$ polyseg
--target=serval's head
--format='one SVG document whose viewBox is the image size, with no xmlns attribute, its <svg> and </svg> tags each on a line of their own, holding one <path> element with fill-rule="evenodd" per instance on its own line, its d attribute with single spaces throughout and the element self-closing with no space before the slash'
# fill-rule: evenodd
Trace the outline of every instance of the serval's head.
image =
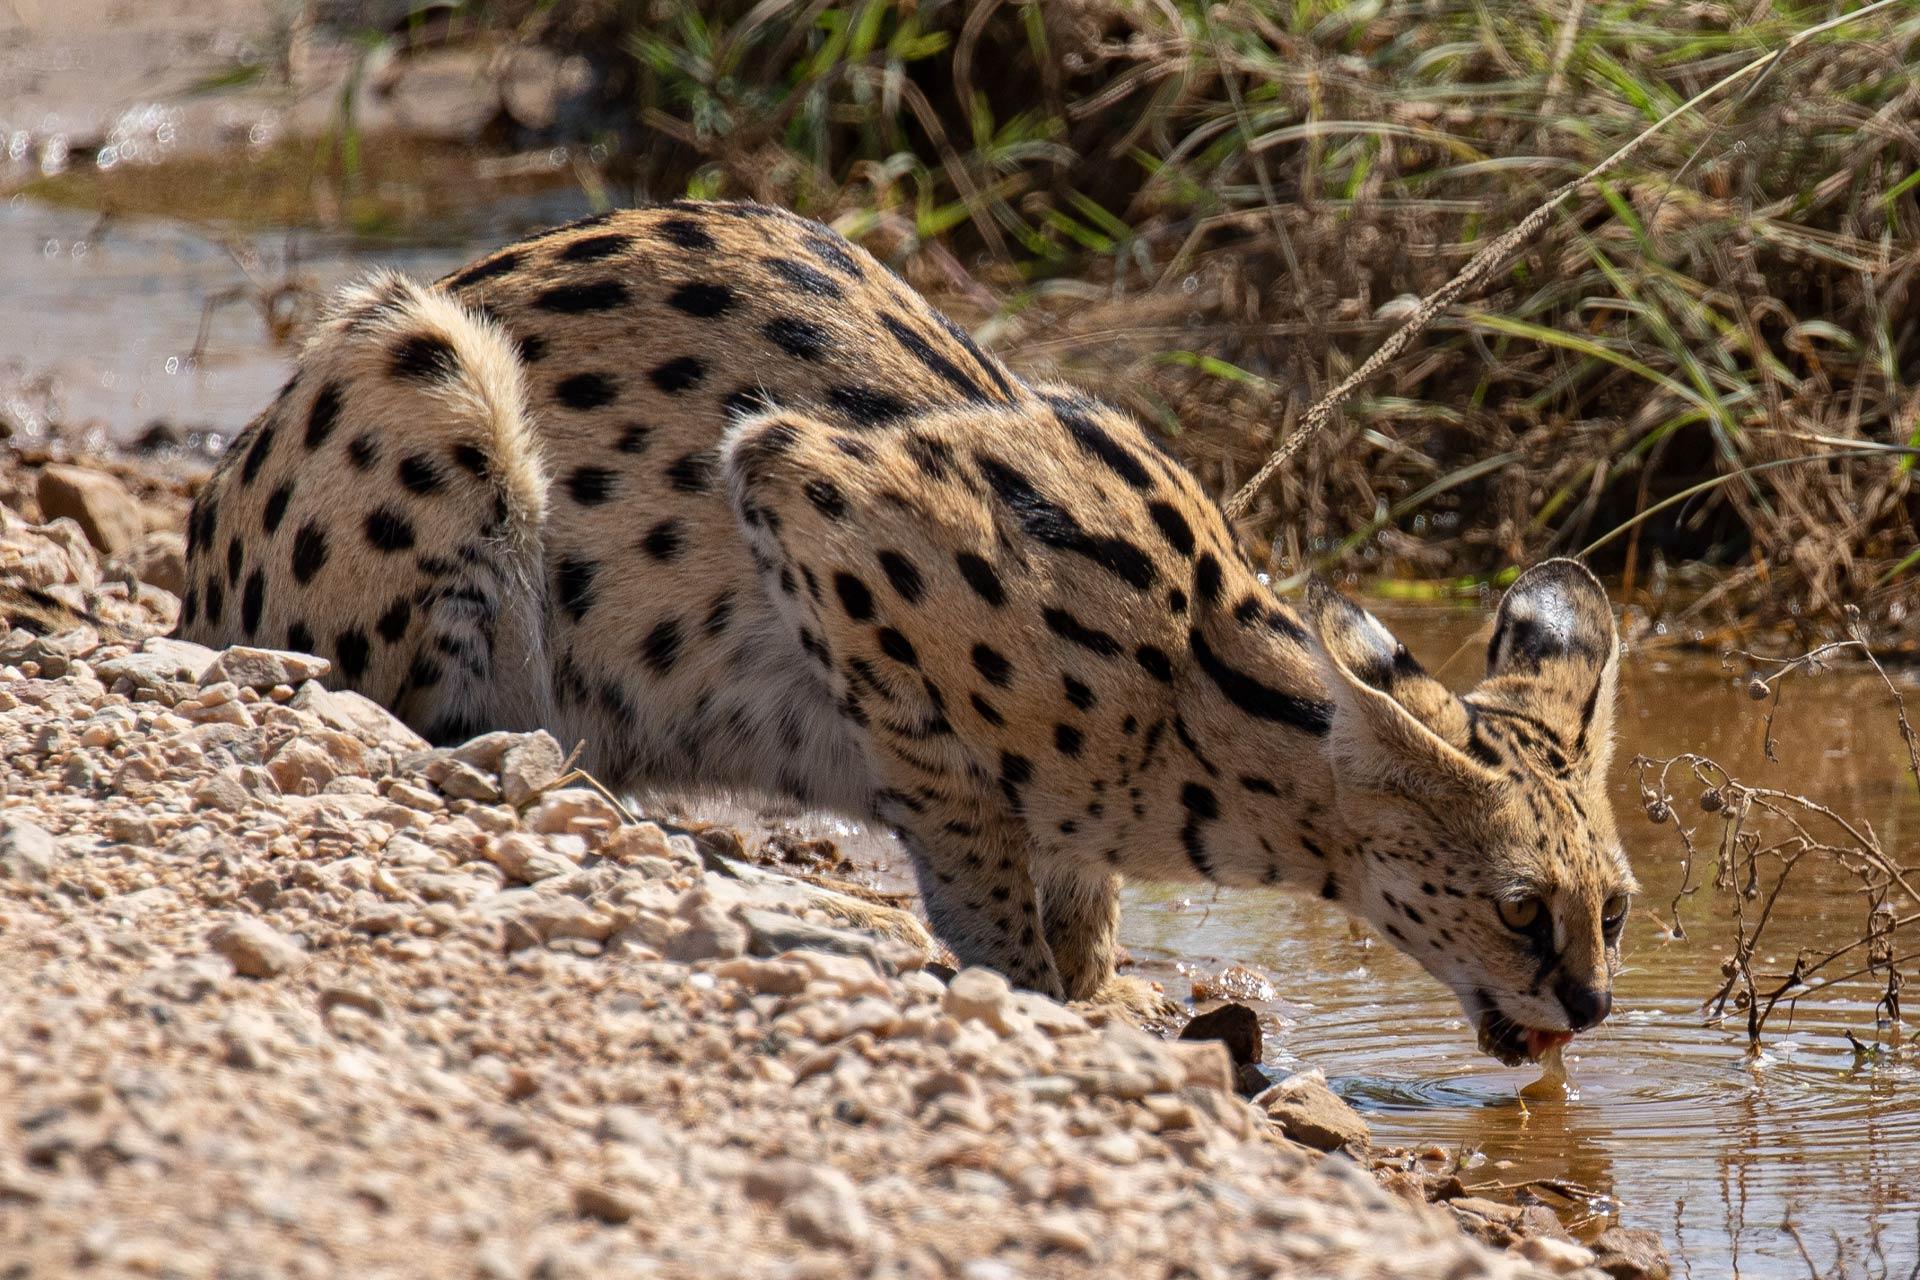
<svg viewBox="0 0 1920 1280">
<path fill-rule="evenodd" d="M 1510 1065 L 1529 1059 L 1608 1016 L 1620 936 L 1635 882 L 1617 836 L 1606 788 L 1617 678 L 1618 640 L 1607 596 L 1593 575 L 1572 560 L 1556 559 L 1520 574 L 1500 604 L 1482 683 L 1458 697 L 1425 671 L 1375 618 L 1321 583 L 1308 600 L 1335 709 L 1331 737 L 1339 806 L 1353 837 L 1352 880 L 1340 898 L 1457 993 L 1487 1052 Z"/>
</svg>

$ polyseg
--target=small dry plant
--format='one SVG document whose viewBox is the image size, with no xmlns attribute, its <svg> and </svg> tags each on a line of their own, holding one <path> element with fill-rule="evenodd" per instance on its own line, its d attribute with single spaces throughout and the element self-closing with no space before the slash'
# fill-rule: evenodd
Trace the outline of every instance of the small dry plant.
<svg viewBox="0 0 1920 1280">
<path fill-rule="evenodd" d="M 1654 824 L 1674 824 L 1682 849 L 1683 876 L 1661 923 L 1675 940 L 1687 936 L 1680 914 L 1685 901 L 1709 886 L 1726 906 L 1733 929 L 1733 948 L 1722 964 L 1723 983 L 1703 1005 L 1710 1024 L 1744 1017 L 1750 1049 L 1757 1049 L 1769 1020 L 1784 1006 L 1789 1020 L 1798 1001 L 1848 984 L 1876 992 L 1873 1041 L 1846 1032 L 1859 1056 L 1898 1050 L 1902 1041 L 1902 991 L 1920 972 L 1920 952 L 1912 943 L 1920 917 L 1920 872 L 1886 849 L 1869 820 L 1847 817 L 1810 796 L 1743 782 L 1706 754 L 1687 753 L 1664 759 L 1636 756 L 1642 805 Z M 1786 659 L 1732 649 L 1723 658 L 1723 665 L 1749 664 L 1748 696 L 1765 704 L 1764 742 L 1767 759 L 1777 761 L 1774 719 L 1789 679 L 1816 676 L 1835 653 L 1855 652 L 1871 665 L 1887 692 L 1892 723 L 1901 738 L 1913 784 L 1920 790 L 1920 739 L 1909 720 L 1904 696 L 1864 642 L 1856 613 L 1850 617 L 1850 637 Z M 1855 884 L 1852 897 L 1859 915 L 1857 937 L 1827 950 L 1800 946 L 1786 972 L 1760 972 L 1777 904 L 1793 892 L 1828 893 L 1813 883 L 1817 870 L 1836 868 Z M 1693 803 L 1706 816 L 1695 826 L 1679 822 L 1675 792 L 1700 788 Z"/>
</svg>

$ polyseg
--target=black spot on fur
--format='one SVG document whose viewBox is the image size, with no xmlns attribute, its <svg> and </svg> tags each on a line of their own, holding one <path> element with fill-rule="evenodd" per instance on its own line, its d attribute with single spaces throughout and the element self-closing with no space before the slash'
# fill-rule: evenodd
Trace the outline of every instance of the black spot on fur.
<svg viewBox="0 0 1920 1280">
<path fill-rule="evenodd" d="M 303 624 L 296 622 L 288 626 L 286 635 L 285 646 L 290 652 L 313 653 L 314 640 L 310 630 Z"/>
<path fill-rule="evenodd" d="M 356 679 L 365 673 L 368 661 L 370 648 L 368 639 L 364 632 L 356 627 L 342 632 L 336 637 L 334 645 L 336 657 L 343 675 L 350 679 Z"/>
<path fill-rule="evenodd" d="M 1210 789 L 1198 783 L 1189 782 L 1182 787 L 1181 801 L 1188 814 L 1181 833 L 1182 846 L 1190 862 L 1203 878 L 1213 879 L 1213 866 L 1205 845 L 1203 824 L 1219 819 L 1218 799 Z"/>
<path fill-rule="evenodd" d="M 1122 479 L 1129 487 L 1137 491 L 1146 491 L 1152 486 L 1152 479 L 1146 468 L 1135 455 L 1124 447 L 1090 417 L 1074 408 L 1056 407 L 1056 415 L 1077 445 L 1085 452 Z"/>
<path fill-rule="evenodd" d="M 389 507 L 383 507 L 375 510 L 367 516 L 365 524 L 365 536 L 370 546 L 382 552 L 393 553 L 411 549 L 415 542 L 415 532 L 410 522 L 403 515 Z"/>
<path fill-rule="evenodd" d="M 634 243 L 632 236 L 618 233 L 609 233 L 581 238 L 567 245 L 558 256 L 560 260 L 570 262 L 593 261 L 622 252 Z"/>
<path fill-rule="evenodd" d="M 963 578 L 977 595 L 986 603 L 995 608 L 1003 607 L 1005 603 L 1004 590 L 998 575 L 990 563 L 980 556 L 967 552 L 961 552 L 956 554 L 956 564 Z"/>
<path fill-rule="evenodd" d="M 910 605 L 919 603 L 923 595 L 923 581 L 917 568 L 906 556 L 896 551 L 884 550 L 878 553 L 878 561 L 894 590 L 904 602 Z"/>
<path fill-rule="evenodd" d="M 659 622 L 649 631 L 642 643 L 640 654 L 643 661 L 656 675 L 664 676 L 671 670 L 677 660 L 682 642 L 680 623 L 677 619 L 668 618 Z"/>
<path fill-rule="evenodd" d="M 854 279 L 864 279 L 864 272 L 842 238 L 824 231 L 814 231 L 803 235 L 801 243 L 830 267 Z"/>
<path fill-rule="evenodd" d="M 862 426 L 879 426 L 905 416 L 911 411 L 907 403 L 890 394 L 871 387 L 856 385 L 829 387 L 826 398 L 834 407 Z"/>
<path fill-rule="evenodd" d="M 935 349 L 928 340 L 896 315 L 882 313 L 882 324 L 902 347 L 919 362 L 970 401 L 985 402 L 988 398 L 980 386 L 954 363 Z"/>
<path fill-rule="evenodd" d="M 890 627 L 882 627 L 878 629 L 876 637 L 882 652 L 887 656 L 907 666 L 917 667 L 917 654 L 913 646 L 904 635 Z"/>
<path fill-rule="evenodd" d="M 970 697 L 970 703 L 974 710 L 984 721 L 996 727 L 1002 727 L 1005 723 L 1004 718 L 991 704 L 987 702 L 977 693 L 972 693 Z"/>
<path fill-rule="evenodd" d="M 376 632 L 388 644 L 397 643 L 405 635 L 411 620 L 411 604 L 404 596 L 395 599 L 386 611 L 381 615 L 376 624 Z"/>
<path fill-rule="evenodd" d="M 555 565 L 556 594 L 560 603 L 575 623 L 580 622 L 594 603 L 594 580 L 598 567 L 595 562 L 572 556 L 564 556 Z"/>
<path fill-rule="evenodd" d="M 293 540 L 290 563 L 293 574 L 298 583 L 305 585 L 326 565 L 328 552 L 325 534 L 317 524 L 309 521 L 299 529 Z"/>
<path fill-rule="evenodd" d="M 706 366 L 700 360 L 691 356 L 682 356 L 666 362 L 652 369 L 648 376 L 657 388 L 669 394 L 678 394 L 696 386 L 705 378 Z"/>
<path fill-rule="evenodd" d="M 1157 575 L 1151 560 L 1141 548 L 1122 538 L 1089 534 L 1071 512 L 1038 492 L 1027 475 L 986 454 L 976 453 L 975 461 L 997 497 L 1009 508 L 1029 535 L 1044 544 L 1085 557 L 1142 591 L 1151 587 Z"/>
<path fill-rule="evenodd" d="M 1115 657 L 1121 652 L 1120 642 L 1107 632 L 1085 626 L 1068 611 L 1054 606 L 1043 609 L 1043 621 L 1055 634 L 1102 657 Z"/>
<path fill-rule="evenodd" d="M 990 683 L 1003 688 L 1010 686 L 1013 675 L 1013 666 L 1006 657 L 984 643 L 976 643 L 970 656 L 974 666 Z"/>
<path fill-rule="evenodd" d="M 848 510 L 844 495 L 840 489 L 830 481 L 816 477 L 804 482 L 803 491 L 810 502 L 821 514 L 832 520 L 839 521 L 846 517 Z"/>
<path fill-rule="evenodd" d="M 533 305 L 540 310 L 562 314 L 579 314 L 616 309 L 627 305 L 630 297 L 626 286 L 618 280 L 608 279 L 598 281 L 563 284 L 546 289 L 535 297 Z"/>
<path fill-rule="evenodd" d="M 730 622 L 734 605 L 734 597 L 732 591 L 722 591 L 712 602 L 703 623 L 703 629 L 708 636 L 716 636 L 724 632 Z"/>
<path fill-rule="evenodd" d="M 217 627 L 221 624 L 224 602 L 224 589 L 219 581 L 211 579 L 206 583 L 205 602 L 205 615 L 209 626 Z"/>
<path fill-rule="evenodd" d="M 834 578 L 834 588 L 848 617 L 856 621 L 872 620 L 873 615 L 873 604 L 871 592 L 862 580 L 848 572 L 837 572 Z"/>
<path fill-rule="evenodd" d="M 796 317 L 780 316 L 765 323 L 761 329 L 762 335 L 788 354 L 802 360 L 817 361 L 823 357 L 829 346 L 827 330 L 823 326 Z"/>
<path fill-rule="evenodd" d="M 401 339 L 392 349 L 390 370 L 395 377 L 416 381 L 431 382 L 449 377 L 457 372 L 458 362 L 452 346 L 444 337 L 436 334 L 414 334 Z"/>
<path fill-rule="evenodd" d="M 731 289 L 724 285 L 710 282 L 692 282 L 677 288 L 667 299 L 668 305 L 686 314 L 699 318 L 713 318 L 723 315 L 735 305 L 735 297 Z"/>
<path fill-rule="evenodd" d="M 259 426 L 244 458 L 241 473 L 242 484 L 247 487 L 255 480 L 271 449 L 275 432 L 274 423 L 266 421 Z"/>
<path fill-rule="evenodd" d="M 790 259 L 773 258 L 767 260 L 767 266 L 778 275 L 789 285 L 809 295 L 836 300 L 844 298 L 842 288 L 827 275 L 815 268 Z"/>
<path fill-rule="evenodd" d="M 226 562 L 228 583 L 230 587 L 237 584 L 243 564 L 243 550 L 239 537 L 236 535 L 231 537 L 228 544 Z"/>
<path fill-rule="evenodd" d="M 358 470 L 363 472 L 369 470 L 378 459 L 378 444 L 371 435 L 363 434 L 353 439 L 348 445 L 348 457 L 351 464 Z"/>
<path fill-rule="evenodd" d="M 655 229 L 659 234 L 680 248 L 688 250 L 709 250 L 715 247 L 715 242 L 711 235 L 694 220 L 682 217 L 664 219 Z"/>
<path fill-rule="evenodd" d="M 565 407 L 578 411 L 591 411 L 611 403 L 618 397 L 619 389 L 617 380 L 610 374 L 601 372 L 584 372 L 567 377 L 555 386 L 555 396 Z"/>
<path fill-rule="evenodd" d="M 1219 600 L 1222 581 L 1222 571 L 1218 560 L 1210 553 L 1203 553 L 1196 564 L 1193 587 L 1195 599 L 1202 609 L 1212 608 Z"/>
<path fill-rule="evenodd" d="M 1184 556 L 1191 556 L 1195 546 L 1195 539 L 1190 525 L 1180 511 L 1170 504 L 1162 501 L 1148 503 L 1149 515 L 1163 536 L 1174 550 Z"/>
<path fill-rule="evenodd" d="M 566 481 L 569 494 L 574 502 L 584 506 L 593 506 L 606 502 L 611 494 L 616 475 L 608 469 L 591 466 L 580 466 L 570 473 Z"/>
<path fill-rule="evenodd" d="M 453 289 L 460 290 L 480 281 L 508 273 L 520 266 L 521 258 L 517 252 L 504 252 L 469 266 L 449 277 L 446 283 Z"/>
<path fill-rule="evenodd" d="M 546 357 L 548 350 L 545 338 L 536 334 L 527 334 L 519 337 L 515 342 L 516 350 L 522 362 L 528 364 L 538 363 Z"/>
<path fill-rule="evenodd" d="M 1063 676 L 1065 694 L 1068 701 L 1076 708 L 1083 711 L 1091 709 L 1096 704 L 1096 697 L 1092 689 L 1071 675 Z"/>
<path fill-rule="evenodd" d="M 640 546 L 648 556 L 657 562 L 670 562 L 678 558 L 684 549 L 684 534 L 680 523 L 677 519 L 669 518 L 660 521 L 653 526 L 642 539 Z"/>
<path fill-rule="evenodd" d="M 256 637 L 262 617 L 264 605 L 264 573 L 256 568 L 247 578 L 241 601 L 241 620 L 244 633 L 249 640 Z"/>
<path fill-rule="evenodd" d="M 1070 757 L 1080 756 L 1084 740 L 1082 732 L 1071 725 L 1061 723 L 1054 726 L 1054 734 L 1056 749 L 1063 755 Z"/>
<path fill-rule="evenodd" d="M 722 409 L 729 419 L 738 419 L 777 408 L 770 395 L 758 387 L 744 387 L 729 394 L 722 402 Z"/>
<path fill-rule="evenodd" d="M 405 456 L 398 465 L 397 472 L 400 483 L 410 492 L 423 497 L 437 493 L 445 485 L 445 475 L 429 455 L 416 453 Z"/>
<path fill-rule="evenodd" d="M 1189 630 L 1189 648 L 1201 669 L 1227 699 L 1249 715 L 1284 724 L 1316 736 L 1325 736 L 1331 727 L 1332 706 L 1326 701 L 1302 696 L 1270 686 L 1228 665 L 1213 652 L 1198 627 Z"/>
<path fill-rule="evenodd" d="M 666 468 L 664 475 L 674 489 L 683 492 L 700 494 L 710 492 L 712 488 L 715 457 L 710 449 L 687 454 L 677 459 Z"/>
<path fill-rule="evenodd" d="M 1173 672 L 1169 656 L 1157 646 L 1141 645 L 1136 650 L 1135 657 L 1140 666 L 1157 681 L 1170 685 L 1173 680 Z"/>
<path fill-rule="evenodd" d="M 995 384 L 1004 398 L 1012 399 L 1014 393 L 1013 388 L 1007 377 L 995 360 L 982 351 L 970 334 L 946 316 L 936 312 L 935 318 L 945 332 L 972 357 L 977 364 Z"/>
<path fill-rule="evenodd" d="M 321 387 L 310 406 L 304 433 L 304 444 L 309 451 L 319 448 L 331 434 L 338 420 L 341 407 L 341 391 L 338 383 L 328 382 Z"/>
</svg>

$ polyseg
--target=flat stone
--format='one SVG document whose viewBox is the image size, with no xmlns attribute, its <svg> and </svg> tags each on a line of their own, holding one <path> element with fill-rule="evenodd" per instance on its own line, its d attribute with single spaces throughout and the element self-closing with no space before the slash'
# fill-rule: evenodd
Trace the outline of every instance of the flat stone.
<svg viewBox="0 0 1920 1280">
<path fill-rule="evenodd" d="M 814 951 L 859 957 L 879 969 L 885 968 L 872 937 L 860 932 L 817 924 L 787 913 L 759 908 L 743 908 L 739 915 L 749 932 L 749 951 L 754 955 L 766 957 L 777 956 L 789 951 Z"/>
<path fill-rule="evenodd" d="M 332 671 L 332 664 L 328 659 L 293 652 L 234 645 L 219 653 L 197 679 L 202 686 L 230 682 L 239 687 L 267 691 L 278 685 L 297 686 L 309 680 L 323 679 Z"/>
<path fill-rule="evenodd" d="M 1253 1105 L 1263 1110 L 1288 1138 L 1318 1150 L 1331 1151 L 1347 1147 L 1364 1150 L 1370 1143 L 1370 1133 L 1364 1121 L 1355 1110 L 1329 1089 L 1321 1072 L 1314 1070 L 1293 1075 L 1254 1098 Z"/>
<path fill-rule="evenodd" d="M 351 690 L 329 690 L 316 681 L 310 681 L 297 687 L 294 697 L 286 704 L 292 709 L 309 711 L 332 728 L 354 734 L 370 744 L 402 753 L 428 750 L 429 744 L 421 736 L 377 702 Z"/>
<path fill-rule="evenodd" d="M 305 962 L 308 954 L 302 945 L 254 917 L 240 917 L 215 930 L 209 940 L 213 950 L 226 958 L 240 974 L 256 978 L 269 978 L 285 973 Z"/>
<path fill-rule="evenodd" d="M 137 500 L 116 477 L 104 472 L 68 465 L 49 465 L 40 469 L 35 493 L 46 521 L 67 517 L 76 522 L 94 547 L 106 555 L 115 555 L 130 549 L 145 533 L 145 521 Z"/>
</svg>

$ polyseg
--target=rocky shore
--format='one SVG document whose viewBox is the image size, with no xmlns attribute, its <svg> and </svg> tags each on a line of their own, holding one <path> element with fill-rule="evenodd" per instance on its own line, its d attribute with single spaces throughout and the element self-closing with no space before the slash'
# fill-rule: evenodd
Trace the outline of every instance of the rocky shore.
<svg viewBox="0 0 1920 1280">
<path fill-rule="evenodd" d="M 495 734 L 436 750 L 371 701 L 327 687 L 324 659 L 260 650 L 212 651 L 167 639 L 188 482 L 136 463 L 69 465 L 18 452 L 0 459 L 0 1045 L 0 1275 L 221 1277 L 826 1277 L 1633 1276 L 1631 1232 L 1586 1248 L 1508 1206 L 1470 1200 L 1413 1158 L 1382 1176 L 1364 1164 L 1365 1127 L 1311 1076 L 1246 1101 L 1221 1040 L 1165 1041 L 1113 1017 L 1019 993 L 980 969 L 947 976 L 936 947 L 909 915 L 747 865 L 567 780 L 563 748 L 546 734 Z M 100 625 L 58 626 L 61 606 L 87 610 Z"/>
</svg>

